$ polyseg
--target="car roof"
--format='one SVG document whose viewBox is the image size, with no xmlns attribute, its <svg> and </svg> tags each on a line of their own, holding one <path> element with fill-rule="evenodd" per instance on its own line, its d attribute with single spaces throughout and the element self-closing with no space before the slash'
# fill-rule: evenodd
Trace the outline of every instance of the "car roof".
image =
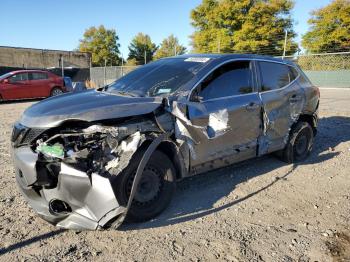
<svg viewBox="0 0 350 262">
<path fill-rule="evenodd" d="M 220 59 L 221 61 L 225 60 L 236 59 L 256 59 L 272 61 L 276 62 L 280 62 L 292 65 L 294 65 L 293 61 L 282 59 L 283 58 L 274 57 L 266 55 L 246 54 L 228 54 L 226 53 L 222 54 L 217 54 L 210 53 L 206 54 L 187 54 L 176 56 L 176 58 L 185 58 L 183 59 L 194 57 L 201 58 Z"/>
<path fill-rule="evenodd" d="M 49 73 L 48 71 L 42 70 L 16 70 L 14 71 L 8 72 L 12 74 L 21 73 L 27 73 L 36 72 Z"/>
</svg>

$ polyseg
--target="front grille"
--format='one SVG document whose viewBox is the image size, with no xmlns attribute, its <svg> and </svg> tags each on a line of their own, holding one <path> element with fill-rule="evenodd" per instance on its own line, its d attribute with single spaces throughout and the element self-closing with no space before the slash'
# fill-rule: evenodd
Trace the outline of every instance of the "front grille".
<svg viewBox="0 0 350 262">
<path fill-rule="evenodd" d="M 24 144 L 28 144 L 32 143 L 34 139 L 35 139 L 45 131 L 41 129 L 29 129 L 26 133 L 26 134 L 22 140 L 21 143 Z"/>
<path fill-rule="evenodd" d="M 20 124 L 21 123 L 16 123 L 14 126 L 12 133 L 11 140 L 13 143 L 15 148 L 16 147 L 31 144 L 33 141 L 35 139 L 41 134 L 45 131 L 41 129 L 34 129 L 28 128 Z"/>
</svg>

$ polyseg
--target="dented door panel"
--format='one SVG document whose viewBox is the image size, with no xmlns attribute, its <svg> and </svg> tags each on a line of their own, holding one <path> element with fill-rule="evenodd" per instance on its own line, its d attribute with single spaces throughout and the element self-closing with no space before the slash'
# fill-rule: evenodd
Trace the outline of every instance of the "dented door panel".
<svg viewBox="0 0 350 262">
<path fill-rule="evenodd" d="M 208 161 L 212 161 L 219 158 L 234 156 L 234 158 L 241 160 L 239 155 L 244 151 L 247 158 L 256 156 L 256 145 L 257 139 L 260 133 L 261 123 L 261 118 L 260 114 L 261 106 L 261 102 L 258 93 L 253 93 L 251 94 L 215 99 L 202 102 L 203 109 L 199 111 L 199 107 L 188 106 L 189 118 L 194 125 L 209 126 L 210 115 L 218 112 L 221 110 L 227 110 L 228 118 L 227 126 L 225 131 L 223 134 L 212 139 L 205 139 L 194 145 L 194 149 L 196 154 L 196 159 L 192 159 L 192 165 L 196 166 Z"/>
<path fill-rule="evenodd" d="M 295 80 L 294 82 L 284 88 L 260 93 L 261 98 L 263 105 L 265 117 L 265 125 L 266 131 L 265 138 L 265 142 L 260 145 L 259 155 L 260 155 L 278 150 L 283 149 L 288 139 L 289 132 L 291 127 L 298 119 L 303 109 L 305 102 L 305 94 L 303 90 Z"/>
</svg>

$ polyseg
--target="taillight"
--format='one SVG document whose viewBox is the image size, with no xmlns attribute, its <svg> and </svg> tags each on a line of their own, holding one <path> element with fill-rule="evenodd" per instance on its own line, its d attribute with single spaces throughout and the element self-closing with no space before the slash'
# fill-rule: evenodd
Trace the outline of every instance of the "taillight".
<svg viewBox="0 0 350 262">
<path fill-rule="evenodd" d="M 320 89 L 317 87 L 315 87 L 317 96 L 320 98 Z"/>
</svg>

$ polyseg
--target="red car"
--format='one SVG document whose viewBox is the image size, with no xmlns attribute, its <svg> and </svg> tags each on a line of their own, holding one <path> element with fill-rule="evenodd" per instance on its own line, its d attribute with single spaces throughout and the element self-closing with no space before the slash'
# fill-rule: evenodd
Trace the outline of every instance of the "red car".
<svg viewBox="0 0 350 262">
<path fill-rule="evenodd" d="M 52 96 L 59 95 L 67 91 L 66 86 L 65 88 L 63 78 L 56 75 L 52 73 L 47 71 L 37 70 L 21 70 L 19 71 L 14 71 L 0 76 L 0 100 L 13 100 L 18 99 L 39 98 Z"/>
</svg>

